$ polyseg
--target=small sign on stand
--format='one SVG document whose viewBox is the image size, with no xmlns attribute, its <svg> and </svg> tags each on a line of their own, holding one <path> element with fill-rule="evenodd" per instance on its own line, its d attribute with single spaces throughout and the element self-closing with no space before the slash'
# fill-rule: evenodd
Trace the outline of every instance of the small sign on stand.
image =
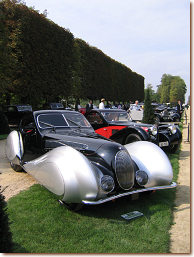
<svg viewBox="0 0 194 257">
<path fill-rule="evenodd" d="M 138 211 L 134 211 L 121 215 L 122 219 L 123 217 L 124 219 L 129 221 L 136 218 L 143 216 L 144 214 Z"/>
</svg>

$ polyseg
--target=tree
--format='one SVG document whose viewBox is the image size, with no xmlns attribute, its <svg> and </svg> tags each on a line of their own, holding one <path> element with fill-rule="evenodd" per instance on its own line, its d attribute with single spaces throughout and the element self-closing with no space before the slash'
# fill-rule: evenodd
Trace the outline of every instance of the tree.
<svg viewBox="0 0 194 257">
<path fill-rule="evenodd" d="M 151 98 L 152 90 L 150 86 L 151 85 L 148 85 L 146 90 L 145 93 L 144 110 L 143 117 L 142 121 L 145 123 L 152 124 L 154 123 L 154 112 L 153 108 L 151 104 Z"/>
<path fill-rule="evenodd" d="M 170 95 L 170 102 L 173 102 L 174 103 L 178 101 L 179 100 L 184 103 L 185 101 L 186 86 L 184 80 L 182 79 L 178 76 L 174 76 L 171 82 Z"/>
<path fill-rule="evenodd" d="M 145 95 L 146 95 L 146 91 L 149 89 L 150 90 L 150 94 L 151 102 L 158 102 L 159 100 L 159 98 L 158 93 L 155 92 L 152 85 L 150 84 L 148 84 L 146 89 L 143 91 L 145 91 Z"/>
<path fill-rule="evenodd" d="M 185 101 L 186 86 L 184 80 L 178 76 L 173 76 L 169 74 L 163 74 L 161 81 L 161 85 L 158 86 L 158 88 L 157 92 L 160 98 L 160 103 L 164 103 L 169 102 L 174 103 L 180 100 L 183 102 Z"/>
</svg>

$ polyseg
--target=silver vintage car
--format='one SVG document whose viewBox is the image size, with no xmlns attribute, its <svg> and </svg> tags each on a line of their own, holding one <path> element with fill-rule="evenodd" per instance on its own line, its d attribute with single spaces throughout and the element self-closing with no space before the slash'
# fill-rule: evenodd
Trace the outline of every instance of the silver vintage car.
<svg viewBox="0 0 194 257">
<path fill-rule="evenodd" d="M 156 145 L 150 142 L 142 141 L 131 143 L 126 145 L 122 145 L 95 133 L 90 124 L 82 114 L 74 111 L 60 110 L 43 110 L 30 113 L 21 120 L 18 131 L 14 130 L 8 135 L 6 149 L 7 156 L 13 169 L 17 171 L 23 170 L 34 177 L 39 183 L 58 196 L 60 202 L 77 211 L 83 204 L 92 205 L 98 205 L 117 198 L 142 192 L 172 188 L 176 187 L 176 183 L 172 182 L 173 178 L 173 172 L 171 164 L 166 154 Z"/>
</svg>

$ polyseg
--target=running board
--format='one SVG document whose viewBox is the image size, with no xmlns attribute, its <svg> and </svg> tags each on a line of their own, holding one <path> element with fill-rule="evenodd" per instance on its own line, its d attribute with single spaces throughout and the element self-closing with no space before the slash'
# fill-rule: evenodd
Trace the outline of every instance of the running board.
<svg viewBox="0 0 194 257">
<path fill-rule="evenodd" d="M 97 205 L 110 201 L 126 196 L 139 193 L 150 191 L 160 190 L 165 189 L 169 189 L 174 188 L 178 185 L 174 182 L 171 183 L 173 184 L 163 186 L 159 186 L 146 188 L 139 189 L 132 191 L 121 194 L 115 195 L 114 196 L 103 199 L 96 201 L 91 201 L 83 200 L 82 203 L 89 205 Z"/>
</svg>

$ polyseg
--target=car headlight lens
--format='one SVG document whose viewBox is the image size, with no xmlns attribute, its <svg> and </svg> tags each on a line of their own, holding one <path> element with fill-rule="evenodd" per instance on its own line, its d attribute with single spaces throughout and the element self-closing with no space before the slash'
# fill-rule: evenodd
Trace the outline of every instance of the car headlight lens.
<svg viewBox="0 0 194 257">
<path fill-rule="evenodd" d="M 101 178 L 101 187 L 104 192 L 108 193 L 112 191 L 114 189 L 115 185 L 114 180 L 111 176 L 105 175 Z"/>
<path fill-rule="evenodd" d="M 137 172 L 136 170 L 136 179 L 137 183 L 141 186 L 144 186 L 148 181 L 148 176 L 146 172 L 142 170 L 138 170 Z"/>
<path fill-rule="evenodd" d="M 177 131 L 176 127 L 173 125 L 169 127 L 170 130 L 172 134 L 175 134 Z"/>
<path fill-rule="evenodd" d="M 152 135 L 155 135 L 153 136 L 157 135 L 157 128 L 158 127 L 154 126 L 152 128 L 151 126 L 151 130 L 150 128 Z"/>
</svg>

